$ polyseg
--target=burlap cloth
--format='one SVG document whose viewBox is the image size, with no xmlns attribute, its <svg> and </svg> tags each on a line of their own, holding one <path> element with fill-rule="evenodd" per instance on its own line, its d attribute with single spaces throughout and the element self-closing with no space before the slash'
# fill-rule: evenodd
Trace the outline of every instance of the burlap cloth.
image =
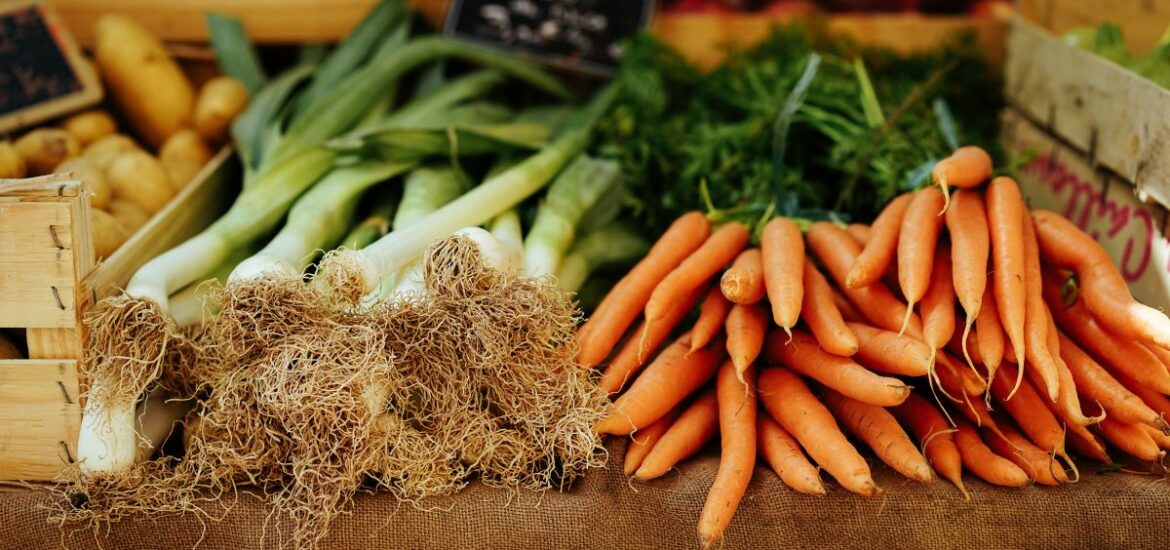
<svg viewBox="0 0 1170 550">
<path fill-rule="evenodd" d="M 882 466 L 875 467 L 875 478 L 886 494 L 867 500 L 833 486 L 829 495 L 819 498 L 800 495 L 786 489 L 772 471 L 760 467 L 727 533 L 725 548 L 957 548 L 968 549 L 1029 548 L 1170 548 L 1170 484 L 1157 478 L 1089 470 L 1079 484 L 1053 488 L 998 489 L 969 478 L 970 502 L 964 502 L 952 486 L 941 481 L 927 485 L 909 482 Z M 695 526 L 718 460 L 712 452 L 686 463 L 682 471 L 650 484 L 629 484 L 619 471 L 624 445 L 611 445 L 610 467 L 593 472 L 567 492 L 517 493 L 474 484 L 459 494 L 426 501 L 433 510 L 421 510 L 382 494 L 359 496 L 353 513 L 336 520 L 322 548 L 422 548 L 466 550 L 476 548 L 697 548 Z M 50 497 L 42 491 L 0 492 L 0 549 L 193 548 L 210 550 L 258 548 L 267 508 L 255 498 L 241 498 L 223 521 L 204 526 L 194 517 L 170 517 L 123 522 L 99 539 L 90 531 L 69 533 L 47 523 L 43 506 Z"/>
</svg>

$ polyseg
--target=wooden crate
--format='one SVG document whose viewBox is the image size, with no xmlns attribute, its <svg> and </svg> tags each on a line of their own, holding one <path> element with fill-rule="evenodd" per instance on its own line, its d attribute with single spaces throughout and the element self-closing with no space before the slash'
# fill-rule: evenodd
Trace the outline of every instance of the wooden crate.
<svg viewBox="0 0 1170 550">
<path fill-rule="evenodd" d="M 0 480 L 51 480 L 74 456 L 80 417 L 80 384 L 77 365 L 83 351 L 82 317 L 90 305 L 121 288 L 146 260 L 174 246 L 206 227 L 230 204 L 238 181 L 238 167 L 229 149 L 222 150 L 191 183 L 109 258 L 95 263 L 85 183 L 60 174 L 21 180 L 0 180 L 0 328 L 24 328 L 29 360 L 0 360 Z"/>
<path fill-rule="evenodd" d="M 1092 166 L 1103 165 L 1134 185 L 1140 197 L 1164 205 L 1170 204 L 1170 119 L 1162 113 L 1170 113 L 1170 92 L 1127 69 L 1089 52 L 1068 46 L 1058 35 L 1022 17 L 1015 17 L 1012 22 L 1008 40 L 1008 53 L 1005 69 L 1005 99 L 1016 111 L 1085 155 Z"/>
</svg>

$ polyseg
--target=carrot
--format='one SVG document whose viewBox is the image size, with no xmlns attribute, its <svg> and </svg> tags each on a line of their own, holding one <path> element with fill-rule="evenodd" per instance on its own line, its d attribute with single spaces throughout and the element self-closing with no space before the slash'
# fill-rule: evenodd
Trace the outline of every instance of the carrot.
<svg viewBox="0 0 1170 550">
<path fill-rule="evenodd" d="M 668 428 L 644 459 L 634 475 L 635 479 L 645 481 L 662 476 L 678 463 L 700 451 L 715 434 L 718 428 L 718 409 L 715 388 L 711 387 L 701 393 L 677 418 Z"/>
<path fill-rule="evenodd" d="M 847 323 L 848 328 L 858 337 L 859 344 L 858 353 L 853 357 L 857 362 L 876 371 L 888 374 L 907 376 L 927 376 L 931 370 L 932 364 L 930 348 L 923 343 L 907 335 L 900 335 L 894 331 L 884 330 L 861 323 Z"/>
<path fill-rule="evenodd" d="M 979 314 L 976 318 L 976 336 L 978 351 L 981 361 L 988 373 L 989 378 L 994 376 L 996 371 L 1003 360 L 1005 341 L 1004 331 L 999 316 L 998 307 L 992 290 L 989 286 L 985 291 Z"/>
<path fill-rule="evenodd" d="M 759 377 L 759 398 L 767 411 L 778 424 L 799 441 L 811 458 L 837 480 L 845 489 L 869 497 L 876 496 L 880 491 L 874 482 L 867 462 L 848 441 L 838 426 L 832 414 L 813 394 L 801 378 L 791 371 L 781 367 L 771 367 L 762 370 Z"/>
<path fill-rule="evenodd" d="M 769 321 L 766 313 L 761 306 L 736 304 L 731 309 L 726 321 L 726 329 L 727 337 L 726 342 L 728 354 L 733 365 L 737 377 L 743 382 L 743 375 L 756 359 L 762 350 Z"/>
<path fill-rule="evenodd" d="M 720 287 L 714 285 L 707 293 L 700 307 L 698 316 L 691 331 L 692 336 L 690 344 L 690 351 L 693 352 L 707 345 L 723 326 L 731 306 L 730 302 L 724 297 Z"/>
<path fill-rule="evenodd" d="M 1170 436 L 1155 428 L 1146 424 L 1138 424 L 1156 443 L 1161 450 L 1170 449 Z"/>
<path fill-rule="evenodd" d="M 1021 371 L 1025 368 L 1025 341 L 1024 330 L 1026 306 L 1025 259 L 1023 224 L 1026 208 L 1017 183 L 1009 177 L 997 177 L 992 180 L 986 191 L 988 223 L 990 229 L 993 271 L 993 285 L 997 311 Z"/>
<path fill-rule="evenodd" d="M 929 401 L 917 394 L 911 394 L 904 403 L 891 409 L 896 418 L 914 434 L 930 464 L 939 475 L 954 484 L 969 501 L 969 496 L 962 482 L 962 463 L 961 454 L 953 438 L 953 431 L 944 416 Z"/>
<path fill-rule="evenodd" d="M 723 274 L 720 280 L 720 287 L 725 297 L 733 303 L 742 304 L 753 304 L 758 302 L 764 297 L 765 287 L 760 248 L 749 248 L 741 251 L 732 264 Z"/>
<path fill-rule="evenodd" d="M 648 328 L 668 314 L 673 304 L 706 282 L 733 260 L 748 242 L 750 235 L 746 226 L 737 222 L 731 222 L 719 228 L 697 249 L 663 279 L 654 289 L 645 305 L 644 314 Z"/>
<path fill-rule="evenodd" d="M 689 212 L 679 218 L 668 228 L 642 260 L 621 279 L 601 302 L 579 333 L 579 349 L 576 361 L 584 367 L 592 367 L 606 358 L 641 311 L 657 285 L 674 269 L 703 244 L 710 234 L 710 226 L 703 214 L 699 212 Z"/>
<path fill-rule="evenodd" d="M 1100 417 L 1089 417 L 1084 414 L 1078 393 L 1077 383 L 1069 366 L 1061 355 L 1061 336 L 1051 313 L 1046 305 L 1041 305 L 1047 327 L 1048 341 L 1047 348 L 1050 352 L 1059 377 L 1059 389 L 1056 401 L 1058 408 L 1064 411 L 1063 417 L 1069 419 L 1072 423 L 1084 426 L 1098 422 L 1103 418 L 1104 411 Z M 1039 388 L 1041 383 L 1038 379 L 1037 369 L 1032 369 L 1033 380 Z"/>
<path fill-rule="evenodd" d="M 964 395 L 979 396 L 986 392 L 988 382 L 981 378 L 980 374 L 974 370 L 967 368 L 959 361 L 944 351 L 939 351 L 936 356 L 936 366 L 940 366 L 952 371 L 962 385 Z"/>
<path fill-rule="evenodd" d="M 721 437 L 721 453 L 719 467 L 700 516 L 698 531 L 700 543 L 703 548 L 712 548 L 720 541 L 746 490 L 753 474 L 757 453 L 757 441 L 756 426 L 757 404 L 755 384 L 755 368 L 749 369 L 743 381 L 732 363 L 728 361 L 721 366 L 717 379 L 717 399 L 719 410 L 719 426 Z"/>
<path fill-rule="evenodd" d="M 972 401 L 971 397 L 979 395 L 979 393 L 973 393 L 971 388 L 966 388 L 959 373 L 970 372 L 965 366 L 958 366 L 948 363 L 940 362 L 936 365 L 935 374 L 942 392 L 956 402 L 957 408 L 962 415 L 977 426 L 995 431 L 999 429 L 997 423 L 990 415 L 984 403 L 978 400 Z M 946 357 L 940 353 L 939 358 Z"/>
<path fill-rule="evenodd" d="M 702 292 L 696 291 L 674 305 L 666 317 L 652 327 L 646 327 L 644 321 L 640 323 L 606 367 L 598 383 L 599 387 L 610 393 L 617 393 L 646 363 L 667 339 L 674 329 L 691 310 Z"/>
<path fill-rule="evenodd" d="M 951 338 L 955 330 L 955 293 L 952 282 L 950 253 L 945 246 L 939 246 L 934 258 L 929 287 L 923 296 L 920 305 L 923 324 L 923 340 L 931 349 L 932 362 L 937 351 L 945 346 Z"/>
<path fill-rule="evenodd" d="M 864 316 L 849 300 L 846 296 L 839 291 L 836 287 L 832 287 L 833 302 L 843 319 L 847 322 L 861 322 L 865 320 Z"/>
<path fill-rule="evenodd" d="M 964 146 L 958 148 L 949 156 L 937 162 L 932 170 L 933 180 L 938 183 L 944 196 L 947 196 L 948 186 L 963 188 L 969 188 L 977 186 L 992 176 L 992 160 L 986 151 L 977 146 Z M 947 204 L 943 205 L 943 212 L 947 211 Z"/>
<path fill-rule="evenodd" d="M 1137 302 L 1132 296 L 1124 279 L 1103 247 L 1094 239 L 1061 215 L 1047 210 L 1037 210 L 1033 214 L 1041 251 L 1046 260 L 1061 267 L 1073 270 L 1076 274 L 1083 300 L 1100 324 L 1116 335 L 1170 348 L 1170 318 L 1160 311 Z"/>
<path fill-rule="evenodd" d="M 834 302 L 832 287 L 810 260 L 806 258 L 803 277 L 804 294 L 801 309 L 803 320 L 816 338 L 821 347 L 833 354 L 844 356 L 850 356 L 856 353 L 859 347 L 858 338 L 846 324 L 839 309 Z"/>
<path fill-rule="evenodd" d="M 774 330 L 768 337 L 766 344 L 768 359 L 778 361 L 796 372 L 814 379 L 826 386 L 860 401 L 880 406 L 894 406 L 904 401 L 910 392 L 910 388 L 897 379 L 878 375 L 847 358 L 834 355 L 822 349 L 810 334 L 795 330 L 790 340 Z"/>
<path fill-rule="evenodd" d="M 1139 397 L 1144 403 L 1158 414 L 1164 419 L 1170 417 L 1170 398 L 1142 384 L 1123 374 L 1124 373 L 1113 373 L 1117 380 L 1127 389 Z"/>
<path fill-rule="evenodd" d="M 884 408 L 853 400 L 828 388 L 823 395 L 825 404 L 846 429 L 856 437 L 866 443 L 882 461 L 909 479 L 925 482 L 933 481 L 933 474 L 930 466 L 892 414 Z"/>
<path fill-rule="evenodd" d="M 1031 217 L 1025 214 L 1022 222 L 1025 256 L 1025 331 L 1026 361 L 1031 363 L 1036 375 L 1044 382 L 1037 386 L 1046 389 L 1049 399 L 1056 402 L 1060 395 L 1060 376 L 1059 367 L 1055 364 L 1054 357 L 1059 357 L 1059 350 L 1051 351 L 1048 347 L 1048 323 L 1047 314 L 1043 299 L 1043 285 L 1038 246 Z M 1071 393 L 1075 399 L 1075 391 Z"/>
<path fill-rule="evenodd" d="M 775 323 L 788 333 L 798 321 L 803 297 L 802 273 L 805 255 L 804 239 L 798 226 L 791 219 L 777 216 L 764 226 L 760 236 L 760 242 L 765 284 Z"/>
<path fill-rule="evenodd" d="M 1082 456 L 1105 464 L 1111 464 L 1112 460 L 1105 448 L 1104 443 L 1086 427 L 1066 422 L 1068 429 L 1066 436 L 1066 442 L 1073 451 Z"/>
<path fill-rule="evenodd" d="M 977 331 L 973 331 L 967 334 L 964 344 L 963 332 L 956 330 L 945 348 L 948 352 L 957 357 L 963 356 L 968 352 L 972 358 L 968 364 L 975 372 L 979 370 L 972 368 L 976 365 L 982 366 L 983 362 L 979 355 L 978 336 Z"/>
<path fill-rule="evenodd" d="M 1158 346 L 1150 345 L 1144 346 L 1153 353 L 1159 359 L 1159 364 L 1153 366 L 1160 366 L 1164 372 L 1170 373 L 1170 350 L 1167 350 Z"/>
<path fill-rule="evenodd" d="M 1029 483 L 1029 476 L 1013 462 L 994 453 L 983 440 L 976 429 L 964 420 L 956 421 L 954 439 L 962 459 L 963 466 L 980 478 L 991 484 L 1010 487 L 1022 487 Z"/>
<path fill-rule="evenodd" d="M 1061 294 L 1059 276 L 1051 273 L 1045 279 L 1044 296 L 1057 323 L 1072 339 L 1076 341 L 1114 375 L 1124 374 L 1144 386 L 1159 393 L 1170 394 L 1170 377 L 1163 369 L 1150 367 L 1158 364 L 1157 357 L 1146 347 L 1135 341 L 1112 334 L 1098 323 L 1081 302 L 1070 305 L 1064 304 Z"/>
<path fill-rule="evenodd" d="M 757 444 L 761 454 L 785 485 L 800 493 L 815 495 L 825 495 L 826 491 L 816 468 L 808 459 L 797 441 L 765 412 L 757 412 Z"/>
<path fill-rule="evenodd" d="M 1138 424 L 1128 424 L 1111 417 L 1107 417 L 1098 424 L 1099 431 L 1104 438 L 1124 452 L 1140 460 L 1149 461 L 1158 461 L 1165 455 L 1165 451 L 1161 450 L 1152 436 L 1148 433 Z"/>
<path fill-rule="evenodd" d="M 1039 447 L 1062 457 L 1067 456 L 1064 446 L 1064 431 L 1059 421 L 1043 402 L 1043 398 L 1034 386 L 1027 381 L 1022 382 L 1012 395 L 1014 382 L 1017 374 L 1014 366 L 1004 365 L 991 382 L 992 393 L 1024 433 Z"/>
<path fill-rule="evenodd" d="M 904 193 L 894 199 L 884 207 L 872 224 L 864 248 L 845 270 L 848 274 L 837 282 L 846 288 L 855 289 L 872 285 L 880 279 L 894 259 L 903 217 L 914 196 L 914 193 Z"/>
<path fill-rule="evenodd" d="M 967 336 L 980 313 L 987 287 L 987 266 L 990 248 L 990 238 L 985 207 L 980 193 L 959 188 L 951 199 L 951 205 L 946 214 L 946 224 L 952 244 L 952 274 L 954 291 L 966 314 L 962 341 L 963 349 L 962 354 L 969 365 L 973 363 L 967 349 Z"/>
<path fill-rule="evenodd" d="M 623 472 L 628 476 L 637 471 L 642 462 L 662 436 L 673 423 L 680 413 L 680 407 L 676 407 L 649 426 L 630 436 L 630 442 L 627 447 L 623 465 Z"/>
<path fill-rule="evenodd" d="M 713 377 L 724 355 L 724 343 L 718 338 L 711 346 L 688 354 L 689 333 L 683 335 L 662 352 L 635 380 L 628 390 L 616 400 L 609 416 L 600 421 L 595 428 L 597 432 L 618 435 L 628 435 L 634 431 L 648 426 L 658 419 Z"/>
<path fill-rule="evenodd" d="M 873 284 L 857 288 L 850 288 L 844 285 L 846 274 L 860 252 L 860 247 L 843 230 L 829 222 L 816 222 L 810 229 L 807 236 L 809 246 L 848 299 L 873 325 L 889 330 L 899 330 L 906 316 L 911 316 L 907 332 L 913 336 L 920 336 L 922 332 L 921 320 L 915 315 L 883 284 Z"/>
<path fill-rule="evenodd" d="M 1048 453 L 1034 444 L 1006 423 L 999 426 L 1003 435 L 993 435 L 985 439 L 987 444 L 998 455 L 1006 458 L 1014 463 L 1019 467 L 1034 481 L 1041 484 L 1054 486 L 1068 481 L 1067 475 L 1059 465 Z"/>
<path fill-rule="evenodd" d="M 845 231 L 857 242 L 864 247 L 869 240 L 871 235 L 871 229 L 870 225 L 859 223 L 848 224 Z"/>
<path fill-rule="evenodd" d="M 937 242 L 944 218 L 940 217 L 945 201 L 945 193 L 935 188 L 926 188 L 916 192 L 903 217 L 897 247 L 898 280 L 903 295 L 908 305 L 906 315 L 900 332 L 904 332 L 909 320 L 909 315 L 915 304 L 923 298 L 932 279 L 932 273 Z"/>
</svg>

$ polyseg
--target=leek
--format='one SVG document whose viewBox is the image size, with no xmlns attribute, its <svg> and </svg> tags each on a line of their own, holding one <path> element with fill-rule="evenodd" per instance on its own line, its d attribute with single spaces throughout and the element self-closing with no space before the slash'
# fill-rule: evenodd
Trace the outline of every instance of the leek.
<svg viewBox="0 0 1170 550">
<path fill-rule="evenodd" d="M 551 185 L 538 211 L 533 225 L 524 242 L 524 264 L 528 276 L 539 276 L 555 273 L 563 257 L 572 245 L 576 229 L 585 213 L 597 203 L 599 199 L 616 186 L 620 178 L 620 166 L 614 161 L 592 159 L 582 154 L 566 168 Z"/>
<path fill-rule="evenodd" d="M 616 265 L 631 263 L 646 254 L 651 244 L 641 235 L 629 227 L 622 225 L 612 225 L 586 235 L 576 242 L 571 251 L 565 256 L 556 273 L 559 286 L 566 291 L 577 292 L 591 274 L 600 269 Z"/>
<path fill-rule="evenodd" d="M 448 203 L 454 200 L 471 188 L 471 183 L 463 173 L 450 167 L 440 168 L 421 168 L 414 171 L 407 177 L 404 187 L 403 196 L 391 227 L 396 231 L 413 224 Z"/>
<path fill-rule="evenodd" d="M 522 254 L 523 250 L 523 236 L 521 224 L 519 216 L 515 209 L 511 209 L 498 216 L 490 222 L 489 231 L 498 239 L 505 244 Z"/>
<path fill-rule="evenodd" d="M 359 249 L 363 248 L 389 232 L 392 219 L 396 212 L 401 198 L 400 187 L 396 185 L 392 187 L 384 186 L 377 191 L 371 199 L 375 205 L 373 209 L 363 221 L 355 226 L 351 230 L 342 241 L 342 246 L 352 249 Z"/>
</svg>

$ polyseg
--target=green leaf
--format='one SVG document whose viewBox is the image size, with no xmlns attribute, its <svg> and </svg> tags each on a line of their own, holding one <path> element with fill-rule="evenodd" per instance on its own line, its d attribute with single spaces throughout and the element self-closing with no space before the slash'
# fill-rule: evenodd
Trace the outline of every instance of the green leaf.
<svg viewBox="0 0 1170 550">
<path fill-rule="evenodd" d="M 260 64 L 258 56 L 241 23 L 237 18 L 213 12 L 207 12 L 206 19 L 210 42 L 216 56 L 217 62 L 222 73 L 241 82 L 248 91 L 250 96 L 254 96 L 264 85 L 267 78 Z"/>
<path fill-rule="evenodd" d="M 868 124 L 870 128 L 877 128 L 881 126 L 885 123 L 885 117 L 864 62 L 861 57 L 854 57 L 853 66 L 859 82 L 861 91 L 861 104 Z"/>
</svg>

